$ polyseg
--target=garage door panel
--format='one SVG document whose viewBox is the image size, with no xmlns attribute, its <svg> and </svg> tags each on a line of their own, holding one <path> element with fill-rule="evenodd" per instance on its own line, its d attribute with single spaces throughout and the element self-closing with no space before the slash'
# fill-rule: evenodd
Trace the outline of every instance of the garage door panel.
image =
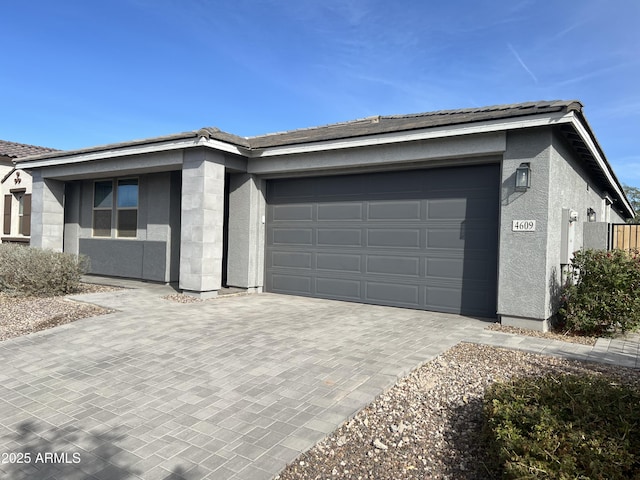
<svg viewBox="0 0 640 480">
<path fill-rule="evenodd" d="M 451 312 L 455 312 L 459 311 L 460 306 L 462 299 L 462 291 L 460 287 L 451 285 L 453 286 L 427 287 L 426 290 L 426 304 L 433 309 Z"/>
<path fill-rule="evenodd" d="M 404 284 L 387 282 L 366 282 L 366 294 L 365 298 L 368 302 L 373 303 L 388 304 L 392 302 L 397 305 L 415 307 L 419 307 L 419 285 Z"/>
<path fill-rule="evenodd" d="M 324 228 L 317 228 L 317 246 L 343 246 L 362 247 L 362 231 L 358 229 Z"/>
<path fill-rule="evenodd" d="M 429 258 L 426 261 L 426 269 L 425 276 L 430 278 L 453 279 L 463 279 L 467 282 L 476 281 L 487 281 L 492 279 L 492 273 L 494 266 L 485 258 L 472 259 L 470 255 L 465 255 L 464 258 L 449 258 L 445 257 Z"/>
<path fill-rule="evenodd" d="M 270 180 L 267 184 L 267 214 L 265 288 L 269 291 L 483 316 L 495 316 L 500 169 L 498 165 L 480 165 L 454 168 L 362 174 L 312 178 Z"/>
<path fill-rule="evenodd" d="M 314 196 L 314 188 L 315 182 L 310 178 L 302 178 L 295 182 L 283 180 L 272 180 L 269 185 L 270 195 L 270 204 L 273 205 L 293 201 L 293 199 L 312 199 Z"/>
<path fill-rule="evenodd" d="M 271 256 L 271 261 L 270 265 L 273 267 L 290 268 L 296 268 L 311 269 L 312 265 L 312 254 L 307 252 L 294 252 L 288 251 L 286 252 L 273 252 Z"/>
<path fill-rule="evenodd" d="M 368 210 L 368 219 L 371 220 L 399 221 L 408 220 L 420 220 L 421 212 L 421 201 L 388 201 L 386 202 L 370 202 Z"/>
<path fill-rule="evenodd" d="M 490 171 L 492 166 L 485 165 L 484 166 L 449 168 L 425 170 L 423 186 L 434 197 L 449 191 L 458 192 L 485 192 L 487 183 L 496 182 L 495 173 Z M 467 174 L 474 169 L 473 175 Z"/>
<path fill-rule="evenodd" d="M 465 225 L 463 234 L 465 243 L 465 251 L 471 251 L 476 250 L 485 251 L 490 250 L 495 244 L 496 233 L 486 225 Z"/>
<path fill-rule="evenodd" d="M 422 176 L 410 176 L 404 171 L 398 171 L 396 172 L 388 172 L 377 174 L 369 175 L 366 180 L 367 184 L 367 191 L 381 198 L 394 198 L 411 196 L 414 198 L 423 198 L 424 184 Z"/>
<path fill-rule="evenodd" d="M 293 293 L 305 295 L 310 295 L 312 292 L 312 277 L 297 275 L 293 275 L 289 273 L 284 273 L 282 274 L 273 274 L 271 281 L 271 291 L 285 293 Z"/>
<path fill-rule="evenodd" d="M 318 221 L 335 221 L 354 220 L 361 221 L 363 212 L 362 203 L 328 203 L 326 204 L 319 204 L 317 208 Z"/>
<path fill-rule="evenodd" d="M 426 261 L 426 271 L 425 276 L 433 278 L 454 279 L 462 278 L 464 274 L 464 266 L 465 260 L 462 258 L 453 258 L 439 257 L 437 258 L 428 258 Z"/>
<path fill-rule="evenodd" d="M 275 222 L 282 221 L 290 222 L 301 221 L 313 221 L 313 209 L 312 205 L 279 205 L 273 207 L 271 220 Z"/>
<path fill-rule="evenodd" d="M 373 228 L 368 230 L 367 246 L 372 247 L 413 248 L 420 248 L 420 230 L 418 229 L 399 228 L 393 229 L 375 229 Z"/>
<path fill-rule="evenodd" d="M 318 277 L 316 280 L 316 292 L 318 295 L 336 297 L 348 299 L 359 298 L 361 297 L 361 281 L 357 280 L 326 278 Z"/>
<path fill-rule="evenodd" d="M 322 177 L 315 180 L 314 185 L 315 197 L 319 200 L 326 200 L 358 197 L 364 193 L 365 189 L 365 178 L 358 176 L 354 176 L 350 178 L 347 176 L 336 176 L 334 177 Z"/>
<path fill-rule="evenodd" d="M 451 198 L 449 199 L 444 199 L 430 200 L 428 203 L 428 213 L 427 218 L 436 220 L 441 219 L 459 219 L 461 220 L 467 218 L 468 202 L 466 198 Z"/>
<path fill-rule="evenodd" d="M 495 214 L 495 198 L 482 198 L 468 201 L 467 206 L 466 218 L 470 218 L 475 222 L 486 222 L 493 223 Z"/>
<path fill-rule="evenodd" d="M 420 258 L 418 257 L 390 256 L 367 256 L 367 264 L 366 273 L 373 274 L 398 275 L 404 275 L 418 277 L 420 272 Z"/>
<path fill-rule="evenodd" d="M 361 254 L 344 254 L 322 253 L 316 253 L 316 268 L 319 270 L 329 270 L 339 272 L 346 272 L 360 274 L 362 269 L 361 262 Z"/>
<path fill-rule="evenodd" d="M 313 245 L 313 228 L 273 228 L 273 234 L 272 241 L 274 245 L 304 245 L 309 246 Z"/>
<path fill-rule="evenodd" d="M 447 228 L 443 227 L 429 229 L 427 233 L 427 248 L 462 249 L 465 247 L 465 237 L 463 225 Z"/>
</svg>

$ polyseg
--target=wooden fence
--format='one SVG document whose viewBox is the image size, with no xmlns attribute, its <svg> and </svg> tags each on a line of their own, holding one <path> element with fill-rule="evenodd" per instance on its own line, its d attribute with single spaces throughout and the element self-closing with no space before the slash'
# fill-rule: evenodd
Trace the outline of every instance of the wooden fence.
<svg viewBox="0 0 640 480">
<path fill-rule="evenodd" d="M 609 250 L 618 249 L 632 252 L 635 251 L 640 250 L 640 224 L 611 224 L 609 231 Z"/>
</svg>

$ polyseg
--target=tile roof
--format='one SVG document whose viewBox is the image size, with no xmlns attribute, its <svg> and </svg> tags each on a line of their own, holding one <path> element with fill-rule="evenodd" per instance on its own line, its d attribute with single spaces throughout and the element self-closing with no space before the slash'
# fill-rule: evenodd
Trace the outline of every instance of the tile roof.
<svg viewBox="0 0 640 480">
<path fill-rule="evenodd" d="M 2 140 L 0 140 L 0 156 L 4 156 L 12 158 L 18 158 L 54 152 L 59 151 L 51 148 L 24 144 Z"/>
<path fill-rule="evenodd" d="M 243 137 L 222 131 L 216 127 L 206 127 L 192 131 L 151 138 L 123 142 L 68 151 L 55 151 L 51 149 L 29 153 L 30 158 L 52 158 L 104 151 L 141 145 L 146 145 L 184 139 L 204 137 L 234 145 L 249 152 L 266 148 L 352 138 L 356 137 L 421 129 L 444 126 L 559 112 L 582 111 L 582 104 L 575 100 L 566 101 L 556 100 L 554 101 L 542 101 L 453 110 L 448 110 L 402 115 L 377 116 L 345 122 L 249 137 Z"/>
<path fill-rule="evenodd" d="M 250 148 L 255 149 L 339 139 L 436 127 L 532 115 L 574 111 L 581 112 L 582 104 L 577 100 L 565 101 L 542 101 L 453 110 L 448 110 L 402 115 L 377 116 L 351 121 L 323 126 L 257 136 L 248 138 Z"/>
</svg>

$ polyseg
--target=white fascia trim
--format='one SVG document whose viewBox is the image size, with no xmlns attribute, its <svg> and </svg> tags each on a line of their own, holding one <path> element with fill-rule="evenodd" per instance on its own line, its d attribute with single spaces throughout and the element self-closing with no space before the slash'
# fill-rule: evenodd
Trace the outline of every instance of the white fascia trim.
<svg viewBox="0 0 640 480">
<path fill-rule="evenodd" d="M 227 152 L 247 156 L 241 150 L 233 145 L 216 140 L 192 137 L 190 138 L 157 143 L 117 148 L 110 149 L 93 152 L 82 153 L 43 159 L 25 160 L 19 162 L 20 168 L 28 169 L 53 166 L 59 166 L 113 158 L 169 151 L 201 146 Z"/>
<path fill-rule="evenodd" d="M 201 136 L 197 144 L 199 146 L 203 146 L 211 148 L 216 150 L 243 156 L 246 157 L 250 156 L 250 150 L 247 148 L 238 147 L 232 144 L 213 139 L 207 139 Z"/>
<path fill-rule="evenodd" d="M 181 140 L 111 149 L 85 153 L 73 154 L 66 156 L 43 159 L 25 160 L 20 162 L 20 167 L 27 169 L 54 166 L 58 166 L 121 157 L 180 149 L 195 146 L 195 139 L 191 138 Z"/>
<path fill-rule="evenodd" d="M 631 206 L 625 199 L 625 196 L 615 179 L 610 172 L 606 160 L 600 155 L 599 150 L 583 123 L 576 118 L 574 111 L 569 114 L 573 117 L 571 122 L 575 129 L 589 149 L 598 164 L 599 167 L 605 175 L 609 183 L 623 203 L 629 214 L 634 211 Z"/>
<path fill-rule="evenodd" d="M 358 138 L 319 142 L 311 144 L 265 148 L 264 150 L 252 152 L 251 158 L 260 158 L 285 155 L 371 146 L 464 135 L 493 132 L 539 126 L 545 126 L 571 122 L 571 115 L 560 113 L 531 116 L 525 119 L 520 118 L 484 121 L 471 124 L 463 124 L 456 126 L 431 127 L 416 131 L 389 133 L 368 136 Z"/>
</svg>

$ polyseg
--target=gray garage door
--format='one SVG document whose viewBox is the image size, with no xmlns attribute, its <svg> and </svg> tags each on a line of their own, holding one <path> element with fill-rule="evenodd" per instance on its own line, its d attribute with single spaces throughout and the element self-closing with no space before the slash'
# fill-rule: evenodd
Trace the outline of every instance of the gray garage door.
<svg viewBox="0 0 640 480">
<path fill-rule="evenodd" d="M 272 292 L 491 317 L 496 316 L 497 252 L 499 193 L 499 165 L 493 165 L 321 177 L 271 180 L 267 183 L 266 290 Z"/>
</svg>

